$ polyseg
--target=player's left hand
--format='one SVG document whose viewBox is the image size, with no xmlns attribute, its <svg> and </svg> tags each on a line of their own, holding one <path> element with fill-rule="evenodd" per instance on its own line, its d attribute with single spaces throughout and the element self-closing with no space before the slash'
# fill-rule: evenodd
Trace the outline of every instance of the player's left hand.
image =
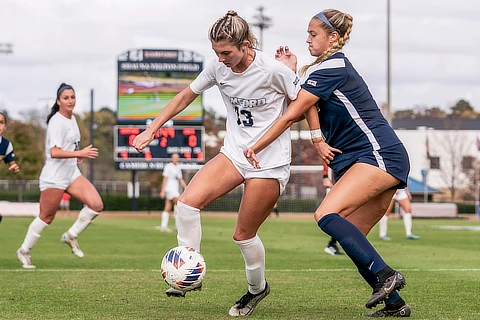
<svg viewBox="0 0 480 320">
<path fill-rule="evenodd" d="M 8 170 L 14 173 L 18 173 L 20 170 L 19 166 L 14 162 L 9 166 Z"/>
<path fill-rule="evenodd" d="M 297 58 L 295 54 L 294 54 L 290 51 L 288 46 L 281 46 L 276 50 L 275 59 L 281 62 L 291 69 L 295 72 L 296 72 L 297 64 Z"/>
<path fill-rule="evenodd" d="M 259 161 L 258 160 L 255 153 L 252 148 L 248 148 L 244 150 L 244 154 L 247 159 L 247 160 L 254 168 L 259 169 L 260 169 Z"/>
<path fill-rule="evenodd" d="M 342 151 L 338 149 L 332 147 L 327 144 L 323 139 L 324 138 L 315 138 L 317 139 L 312 139 L 312 142 L 317 152 L 322 159 L 328 165 L 334 159 L 335 155 L 335 153 L 342 153 Z"/>
<path fill-rule="evenodd" d="M 83 159 L 85 158 L 82 157 L 77 157 L 77 164 L 79 164 L 83 163 Z"/>
</svg>

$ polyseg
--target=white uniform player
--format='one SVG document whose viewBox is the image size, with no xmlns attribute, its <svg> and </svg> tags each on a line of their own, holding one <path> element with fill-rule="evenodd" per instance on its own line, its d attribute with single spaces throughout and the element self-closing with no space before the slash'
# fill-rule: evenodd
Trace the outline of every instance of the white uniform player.
<svg viewBox="0 0 480 320">
<path fill-rule="evenodd" d="M 91 145 L 79 150 L 80 132 L 73 112 L 76 102 L 75 92 L 71 86 L 63 83 L 57 90 L 57 99 L 47 118 L 47 126 L 45 150 L 46 161 L 39 178 L 40 194 L 40 209 L 39 216 L 33 220 L 28 229 L 23 243 L 17 251 L 17 257 L 21 263 L 23 268 L 35 268 L 31 260 L 30 252 L 36 244 L 45 228 L 49 226 L 55 217 L 65 191 L 85 205 L 80 211 L 76 220 L 68 230 L 63 233 L 60 240 L 71 248 L 73 254 L 80 258 L 84 257 L 84 253 L 79 247 L 77 239 L 78 235 L 85 230 L 98 215 L 103 208 L 103 202 L 98 192 L 90 181 L 83 176 L 78 167 L 78 163 L 82 162 L 84 158 L 95 159 L 98 155 L 98 149 Z"/>
<path fill-rule="evenodd" d="M 419 240 L 420 237 L 412 233 L 412 226 L 413 224 L 412 219 L 411 200 L 411 195 L 406 187 L 402 189 L 398 189 L 394 195 L 392 200 L 386 213 L 379 222 L 379 235 L 381 240 L 390 241 L 391 239 L 387 234 L 388 228 L 388 224 L 389 214 L 392 210 L 395 201 L 398 202 L 404 211 L 402 215 L 405 230 L 406 240 Z"/>
<path fill-rule="evenodd" d="M 179 160 L 179 154 L 172 154 L 171 158 L 171 162 L 166 165 L 163 171 L 163 177 L 162 186 L 160 194 L 160 198 L 165 199 L 165 204 L 164 209 L 162 213 L 160 226 L 154 227 L 158 230 L 165 232 L 172 232 L 172 230 L 168 228 L 169 216 L 170 212 L 174 207 L 174 212 L 176 212 L 176 206 L 178 199 L 180 195 L 180 185 L 184 188 L 187 186 L 183 178 L 182 170 L 178 164 Z"/>
<path fill-rule="evenodd" d="M 169 162 L 165 167 L 163 171 L 163 177 L 167 177 L 165 188 L 165 199 L 171 200 L 180 196 L 180 180 L 183 179 L 182 169 L 176 164 Z"/>
<path fill-rule="evenodd" d="M 244 157 L 243 150 L 255 143 L 285 111 L 290 99 L 295 99 L 299 90 L 299 80 L 295 73 L 285 65 L 255 49 L 258 43 L 251 31 L 248 23 L 232 10 L 212 24 L 209 33 L 209 37 L 212 47 L 218 59 L 211 62 L 189 86 L 172 99 L 147 129 L 135 138 L 133 145 L 138 151 L 142 151 L 153 139 L 155 132 L 170 119 L 183 110 L 203 92 L 216 85 L 222 96 L 227 112 L 227 134 L 219 154 L 205 164 L 196 174 L 180 197 L 177 206 L 177 216 L 176 220 L 178 244 L 192 247 L 199 250 L 202 235 L 200 219 L 200 211 L 211 202 L 244 183 L 244 192 L 238 214 L 236 227 L 233 238 L 244 258 L 248 288 L 248 292 L 230 308 L 229 316 L 246 316 L 252 313 L 255 307 L 269 293 L 270 288 L 265 279 L 265 250 L 257 232 L 260 226 L 270 213 L 288 181 L 291 156 L 291 145 L 290 134 L 288 130 L 258 155 L 262 162 L 262 169 L 254 169 Z M 185 292 L 169 288 L 165 294 L 175 296 L 184 296 Z"/>
</svg>

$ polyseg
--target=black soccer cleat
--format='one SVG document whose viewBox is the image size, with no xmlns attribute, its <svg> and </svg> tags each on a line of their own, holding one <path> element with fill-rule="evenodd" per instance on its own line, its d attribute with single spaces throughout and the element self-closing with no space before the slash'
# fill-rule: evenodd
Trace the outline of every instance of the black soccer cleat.
<svg viewBox="0 0 480 320">
<path fill-rule="evenodd" d="M 392 276 L 388 277 L 382 282 L 378 281 L 373 291 L 372 295 L 366 304 L 366 307 L 370 309 L 374 307 L 378 304 L 383 302 L 390 294 L 396 290 L 400 290 L 406 285 L 406 281 L 403 275 L 397 271 L 394 271 L 394 274 Z"/>
<path fill-rule="evenodd" d="M 404 305 L 398 308 L 393 309 L 387 305 L 386 307 L 382 309 L 366 315 L 368 317 L 410 317 L 411 313 L 411 310 L 408 304 L 404 304 Z"/>
<path fill-rule="evenodd" d="M 235 317 L 242 316 L 247 316 L 251 314 L 254 310 L 257 304 L 264 298 L 268 295 L 270 291 L 270 286 L 266 281 L 265 289 L 261 292 L 257 294 L 253 294 L 249 292 L 249 291 L 238 300 L 230 309 L 228 314 Z"/>
</svg>

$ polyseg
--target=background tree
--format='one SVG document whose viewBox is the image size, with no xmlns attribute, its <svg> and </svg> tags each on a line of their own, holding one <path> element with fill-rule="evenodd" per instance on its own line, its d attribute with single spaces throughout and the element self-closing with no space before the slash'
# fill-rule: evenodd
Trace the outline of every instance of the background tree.
<svg viewBox="0 0 480 320">
<path fill-rule="evenodd" d="M 458 130 L 449 130 L 436 134 L 434 141 L 438 142 L 430 146 L 432 153 L 440 155 L 440 169 L 441 177 L 450 192 L 452 203 L 455 200 L 457 189 L 467 185 L 469 178 L 463 171 L 462 164 L 463 159 L 469 155 L 468 153 L 470 146 L 470 142 L 464 133 Z"/>
</svg>

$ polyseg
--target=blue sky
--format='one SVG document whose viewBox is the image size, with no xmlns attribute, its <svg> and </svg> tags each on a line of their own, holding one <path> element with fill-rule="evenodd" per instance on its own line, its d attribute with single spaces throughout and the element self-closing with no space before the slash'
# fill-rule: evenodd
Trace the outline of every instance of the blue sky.
<svg viewBox="0 0 480 320">
<path fill-rule="evenodd" d="M 22 112 L 35 108 L 46 110 L 52 102 L 60 82 L 72 83 L 77 93 L 76 113 L 90 110 L 90 89 L 95 89 L 95 109 L 106 106 L 116 110 L 116 56 L 122 52 L 134 48 L 182 49 L 195 51 L 204 56 L 206 63 L 215 57 L 207 37 L 208 27 L 231 8 L 251 23 L 259 5 L 264 6 L 266 15 L 272 18 L 273 25 L 264 31 L 263 51 L 273 54 L 279 45 L 289 45 L 299 58 L 299 66 L 311 62 L 305 41 L 308 21 L 316 13 L 327 8 L 335 8 L 351 14 L 355 20 L 351 39 L 344 51 L 367 82 L 378 103 L 386 102 L 386 0 L 289 1 L 279 0 L 246 0 L 239 2 L 208 0 L 44 0 L 40 1 L 20 0 L 0 0 L 0 43 L 13 43 L 13 55 L 0 54 L 0 109 L 7 109 L 14 118 Z M 472 0 L 447 0 L 437 1 L 391 0 L 392 96 L 391 104 L 394 111 L 421 105 L 438 106 L 446 110 L 460 99 L 467 99 L 480 113 L 480 43 L 478 33 L 480 29 L 480 3 Z M 205 94 L 204 105 L 224 115 L 225 110 L 217 89 L 213 88 Z"/>
</svg>

